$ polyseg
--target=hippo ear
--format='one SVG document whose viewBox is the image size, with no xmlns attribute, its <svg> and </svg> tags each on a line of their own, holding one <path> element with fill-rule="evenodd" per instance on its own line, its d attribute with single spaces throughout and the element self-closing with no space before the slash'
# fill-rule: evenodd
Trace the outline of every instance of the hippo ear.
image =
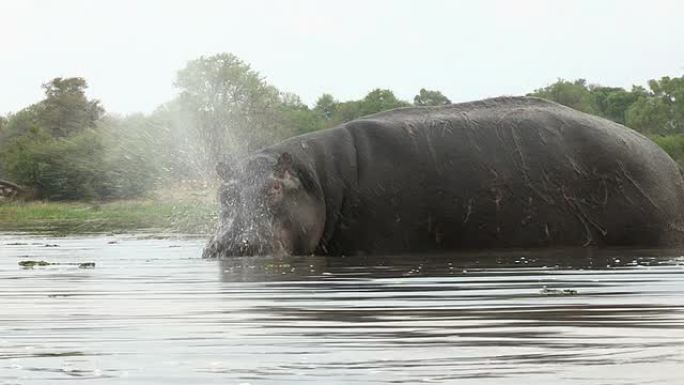
<svg viewBox="0 0 684 385">
<path fill-rule="evenodd" d="M 281 175 L 281 176 L 287 173 L 294 176 L 294 162 L 291 154 L 287 152 L 284 152 L 280 154 L 275 167 L 276 174 Z"/>
<path fill-rule="evenodd" d="M 216 170 L 217 174 L 226 182 L 233 178 L 234 172 L 232 168 L 230 166 L 230 162 L 226 160 L 227 161 L 221 161 L 217 163 Z"/>
<path fill-rule="evenodd" d="M 284 152 L 279 157 L 276 165 L 274 169 L 274 175 L 285 190 L 290 190 L 299 188 L 302 185 L 295 167 L 294 160 L 290 153 Z"/>
</svg>

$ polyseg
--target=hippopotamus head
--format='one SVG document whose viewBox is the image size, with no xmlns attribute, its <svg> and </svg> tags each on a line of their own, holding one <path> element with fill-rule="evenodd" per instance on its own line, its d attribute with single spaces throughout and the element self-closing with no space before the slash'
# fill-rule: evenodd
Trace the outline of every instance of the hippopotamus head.
<svg viewBox="0 0 684 385">
<path fill-rule="evenodd" d="M 219 189 L 220 217 L 216 233 L 204 250 L 204 257 L 219 257 L 253 255 L 300 255 L 313 253 L 321 239 L 325 222 L 325 207 L 320 188 L 309 171 L 302 165 L 298 165 L 290 154 L 286 152 L 278 155 L 259 153 L 237 163 L 219 163 L 217 170 L 223 182 Z"/>
</svg>

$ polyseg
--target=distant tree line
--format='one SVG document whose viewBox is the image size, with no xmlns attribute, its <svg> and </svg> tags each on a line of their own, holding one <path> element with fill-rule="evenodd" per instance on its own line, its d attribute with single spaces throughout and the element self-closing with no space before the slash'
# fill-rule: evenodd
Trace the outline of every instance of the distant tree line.
<svg viewBox="0 0 684 385">
<path fill-rule="evenodd" d="M 659 135 L 684 134 L 684 76 L 677 78 L 664 77 L 659 80 L 649 80 L 648 89 L 641 86 L 633 86 L 631 90 L 627 90 L 617 87 L 608 87 L 589 84 L 583 79 L 572 81 L 560 80 L 544 88 L 536 90 L 530 95 L 546 98 L 581 111 L 600 116 L 628 126 L 643 133 Z"/>
<path fill-rule="evenodd" d="M 56 78 L 42 86 L 46 95 L 42 101 L 0 119 L 0 177 L 33 189 L 38 198 L 56 200 L 114 199 L 141 197 L 154 188 L 174 188 L 174 184 L 192 181 L 214 179 L 214 164 L 228 154 L 242 154 L 289 137 L 330 127 L 367 115 L 399 107 L 448 105 L 452 102 L 439 91 L 421 89 L 411 102 L 400 99 L 389 89 L 373 89 L 361 99 L 341 101 L 329 94 L 320 95 L 313 107 L 306 106 L 297 95 L 281 91 L 265 81 L 264 77 L 234 55 L 225 53 L 193 60 L 178 72 L 174 85 L 180 90 L 177 96 L 148 115 L 139 114 L 123 117 L 107 114 L 99 102 L 86 97 L 87 82 L 81 78 Z M 529 94 L 546 98 L 579 110 L 604 117 L 626 125 L 650 136 L 679 161 L 684 159 L 684 77 L 650 80 L 647 88 L 635 86 L 630 90 L 589 84 L 584 80 L 569 81 L 561 80 Z"/>
</svg>

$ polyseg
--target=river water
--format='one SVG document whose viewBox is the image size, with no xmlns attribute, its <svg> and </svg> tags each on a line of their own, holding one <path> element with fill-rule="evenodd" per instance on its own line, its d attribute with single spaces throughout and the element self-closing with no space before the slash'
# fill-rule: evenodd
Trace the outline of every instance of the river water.
<svg viewBox="0 0 684 385">
<path fill-rule="evenodd" d="M 0 384 L 348 384 L 447 383 L 470 384 L 684 384 L 684 250 L 616 250 L 564 249 L 539 252 L 514 251 L 448 255 L 336 258 L 308 257 L 279 258 L 253 257 L 220 261 L 200 259 L 204 239 L 149 234 L 58 237 L 0 233 Z M 51 263 L 31 266 L 29 261 Z"/>
</svg>

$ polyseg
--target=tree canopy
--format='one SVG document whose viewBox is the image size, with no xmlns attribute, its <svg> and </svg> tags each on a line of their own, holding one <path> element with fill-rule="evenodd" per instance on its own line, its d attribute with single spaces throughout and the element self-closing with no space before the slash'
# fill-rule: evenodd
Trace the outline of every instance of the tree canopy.
<svg viewBox="0 0 684 385">
<path fill-rule="evenodd" d="M 140 185 L 148 180 L 152 172 L 145 161 L 131 162 L 134 157 L 130 142 L 117 150 L 115 145 L 105 146 L 109 131 L 98 126 L 103 122 L 104 110 L 97 100 L 90 100 L 85 96 L 86 82 L 83 78 L 56 78 L 43 85 L 45 99 L 9 116 L 0 133 L 0 173 L 20 184 L 33 189 L 39 198 L 59 200 L 84 199 L 102 199 L 114 197 L 129 197 L 141 194 L 146 189 Z M 132 183 L 135 173 L 140 174 L 142 170 L 150 171 Z M 128 165 L 127 170 L 122 170 L 122 165 Z"/>
<path fill-rule="evenodd" d="M 419 94 L 414 97 L 414 105 L 419 106 L 435 106 L 446 105 L 451 104 L 451 101 L 439 91 L 427 90 L 423 88 L 419 90 Z"/>
<path fill-rule="evenodd" d="M 661 135 L 674 134 L 684 134 L 684 76 L 677 78 L 671 78 L 666 76 L 658 80 L 653 79 L 648 82 L 648 89 L 640 86 L 634 86 L 629 91 L 619 87 L 609 87 L 588 84 L 584 79 L 579 79 L 572 82 L 561 79 L 551 85 L 534 91 L 531 95 L 543 97 L 584 112 L 598 115 L 625 125 L 644 133 Z"/>
</svg>

